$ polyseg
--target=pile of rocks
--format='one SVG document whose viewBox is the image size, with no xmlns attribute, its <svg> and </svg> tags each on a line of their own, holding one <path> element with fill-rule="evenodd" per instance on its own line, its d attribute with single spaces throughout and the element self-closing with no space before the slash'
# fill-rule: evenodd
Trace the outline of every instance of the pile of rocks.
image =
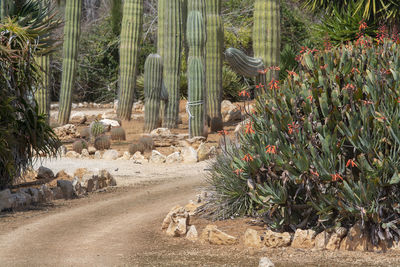
<svg viewBox="0 0 400 267">
<path fill-rule="evenodd" d="M 64 142 L 68 141 L 72 141 L 75 139 L 80 137 L 80 135 L 78 131 L 76 126 L 72 124 L 66 124 L 66 125 L 58 127 L 53 129 L 54 133 L 57 135 L 60 140 Z"/>
<path fill-rule="evenodd" d="M 0 211 L 7 209 L 14 209 L 36 204 L 49 202 L 58 199 L 70 199 L 83 196 L 88 193 L 111 186 L 116 186 L 116 181 L 112 175 L 106 170 L 101 170 L 96 172 L 92 172 L 85 169 L 78 169 L 74 174 L 73 178 L 64 171 L 60 171 L 56 175 L 49 169 L 42 166 L 36 173 L 36 180 L 45 180 L 46 183 L 36 186 L 21 188 L 12 192 L 9 188 L 0 192 Z M 56 182 L 56 186 L 51 186 L 54 182 Z"/>
<path fill-rule="evenodd" d="M 95 108 L 112 109 L 114 106 L 114 102 L 106 103 L 101 104 L 92 102 L 83 102 L 79 103 L 72 103 L 72 109 L 76 109 L 81 108 L 81 109 L 88 108 Z M 59 104 L 57 103 L 55 103 L 50 105 L 51 110 L 58 110 L 59 108 Z"/>
</svg>

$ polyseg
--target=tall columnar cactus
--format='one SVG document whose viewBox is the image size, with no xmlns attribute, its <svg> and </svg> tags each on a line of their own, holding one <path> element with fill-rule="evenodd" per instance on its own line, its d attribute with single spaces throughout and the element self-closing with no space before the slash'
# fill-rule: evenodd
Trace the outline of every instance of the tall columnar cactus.
<svg viewBox="0 0 400 267">
<path fill-rule="evenodd" d="M 82 6 L 82 0 L 66 0 L 65 15 L 64 36 L 63 53 L 62 78 L 61 86 L 60 101 L 58 117 L 58 121 L 60 124 L 64 124 L 68 123 L 71 110 L 73 85 L 74 87 L 75 74 L 77 66 L 77 59 L 79 43 L 81 14 Z"/>
<path fill-rule="evenodd" d="M 0 0 L 0 20 L 1 20 L 8 16 L 13 9 L 14 3 L 14 1 L 12 0 Z"/>
<path fill-rule="evenodd" d="M 206 99 L 207 113 L 211 121 L 211 130 L 214 132 L 221 130 L 222 121 L 221 110 L 222 86 L 223 53 L 223 45 L 224 35 L 222 22 L 220 14 L 221 14 L 221 0 L 206 0 L 206 12 L 207 22 L 206 27 L 207 31 L 206 52 L 206 90 L 207 94 Z"/>
<path fill-rule="evenodd" d="M 255 58 L 247 56 L 245 53 L 240 50 L 233 48 L 228 48 L 225 52 L 225 59 L 234 71 L 241 75 L 245 76 L 246 77 L 254 77 L 258 75 L 265 67 L 262 59 Z"/>
<path fill-rule="evenodd" d="M 199 11 L 190 11 L 187 22 L 187 39 L 189 47 L 188 70 L 187 74 L 188 78 L 188 101 L 189 123 L 189 133 L 191 137 L 204 135 L 205 104 L 205 81 L 204 58 L 204 49 L 206 38 L 206 29 L 204 24 L 203 17 Z"/>
<path fill-rule="evenodd" d="M 164 65 L 164 82 L 167 89 L 169 97 L 167 107 L 165 118 L 162 125 L 167 128 L 176 128 L 178 123 L 180 92 L 180 76 L 181 58 L 182 36 L 182 24 L 181 26 L 182 17 L 181 0 L 168 0 L 163 4 L 165 5 L 164 24 L 163 35 L 164 33 L 163 46 L 164 50 L 162 54 Z"/>
<path fill-rule="evenodd" d="M 281 41 L 280 34 L 281 34 L 280 27 L 280 0 L 255 0 L 254 13 L 253 43 L 254 55 L 257 58 L 261 58 L 267 68 L 274 66 L 279 66 L 280 62 L 280 45 Z M 267 74 L 266 80 L 268 81 L 273 79 L 278 80 L 279 78 L 279 71 L 275 70 L 270 70 Z"/>
<path fill-rule="evenodd" d="M 159 118 L 160 100 L 163 80 L 163 65 L 161 56 L 157 54 L 150 54 L 147 58 L 145 63 L 144 70 L 144 83 L 145 105 L 145 122 L 144 131 L 149 132 L 157 127 Z"/>
<path fill-rule="evenodd" d="M 119 101 L 117 113 L 119 118 L 126 120 L 130 120 L 131 116 L 134 94 L 134 89 L 136 85 L 137 65 L 141 32 L 142 27 L 143 7 L 143 0 L 125 0 L 124 2 L 122 24 L 121 28 L 120 59 L 119 90 Z"/>
<path fill-rule="evenodd" d="M 40 87 L 36 90 L 35 94 L 35 98 L 37 102 L 38 106 L 39 113 L 42 114 L 46 114 L 47 118 L 47 120 L 49 120 L 50 114 L 50 57 L 49 55 L 45 55 L 37 58 L 37 62 L 41 69 L 42 75 L 42 82 L 40 83 Z"/>
<path fill-rule="evenodd" d="M 157 38 L 157 52 L 161 57 L 163 60 L 164 50 L 164 40 L 165 36 L 164 32 L 165 22 L 165 15 L 166 11 L 165 8 L 165 4 L 167 0 L 158 0 L 158 17 Z M 161 98 L 159 112 L 159 119 L 161 122 L 164 121 L 168 100 L 168 94 L 169 93 L 165 94 L 166 89 L 164 85 L 163 90 L 164 88 L 164 98 Z"/>
<path fill-rule="evenodd" d="M 196 11 L 200 12 L 203 17 L 203 22 L 206 26 L 206 21 L 205 23 L 206 17 L 206 0 L 188 0 L 187 7 L 188 12 L 195 11 Z"/>
</svg>

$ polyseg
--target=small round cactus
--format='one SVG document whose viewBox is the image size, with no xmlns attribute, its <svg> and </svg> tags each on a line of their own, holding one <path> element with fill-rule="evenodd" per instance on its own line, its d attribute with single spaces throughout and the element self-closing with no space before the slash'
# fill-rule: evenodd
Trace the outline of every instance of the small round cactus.
<svg viewBox="0 0 400 267">
<path fill-rule="evenodd" d="M 81 139 L 80 139 L 78 140 L 77 140 L 73 143 L 72 148 L 73 146 L 73 151 L 74 151 L 80 154 L 81 153 L 83 149 L 87 149 L 88 148 L 88 144 L 85 140 Z"/>
<path fill-rule="evenodd" d="M 138 142 L 142 144 L 143 144 L 143 145 L 145 149 L 146 150 L 150 150 L 150 151 L 154 149 L 155 146 L 154 143 L 153 139 L 149 136 L 144 136 L 140 138 Z"/>
<path fill-rule="evenodd" d="M 94 147 L 98 150 L 102 150 L 109 149 L 111 145 L 110 137 L 105 135 L 101 135 L 97 137 L 94 142 Z"/>
<path fill-rule="evenodd" d="M 126 136 L 125 131 L 122 127 L 115 127 L 117 128 L 112 128 L 111 131 L 111 140 L 117 140 L 121 141 L 122 140 L 126 140 Z"/>
<path fill-rule="evenodd" d="M 106 130 L 105 127 L 102 123 L 98 121 L 95 121 L 90 124 L 90 134 L 91 138 L 95 138 L 94 139 L 101 135 L 105 133 Z"/>
<path fill-rule="evenodd" d="M 82 128 L 80 131 L 80 136 L 82 139 L 86 139 L 86 140 L 90 138 L 91 134 L 90 133 L 90 128 L 88 127 L 84 127 L 86 128 Z"/>
<path fill-rule="evenodd" d="M 129 146 L 129 153 L 132 155 L 139 151 L 139 152 L 143 154 L 146 149 L 144 145 L 145 144 L 138 142 L 140 143 L 134 143 Z"/>
</svg>

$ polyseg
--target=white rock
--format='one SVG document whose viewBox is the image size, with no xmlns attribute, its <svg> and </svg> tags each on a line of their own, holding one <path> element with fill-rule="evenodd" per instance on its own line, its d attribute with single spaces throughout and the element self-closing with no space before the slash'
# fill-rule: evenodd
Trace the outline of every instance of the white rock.
<svg viewBox="0 0 400 267">
<path fill-rule="evenodd" d="M 150 158 L 150 162 L 153 163 L 158 164 L 165 163 L 166 161 L 166 156 L 162 154 L 158 151 L 153 149 L 152 154 Z"/>
<path fill-rule="evenodd" d="M 156 128 L 158 129 L 154 129 L 153 132 L 152 130 L 150 134 L 153 135 L 168 136 L 172 135 L 169 129 L 167 128 Z"/>
<path fill-rule="evenodd" d="M 268 258 L 267 257 L 264 257 L 260 258 L 260 259 L 258 267 L 273 267 L 275 266 L 273 262 Z"/>
<path fill-rule="evenodd" d="M 81 153 L 81 156 L 86 158 L 90 156 L 90 154 L 88 150 L 87 149 L 83 149 Z"/>
<path fill-rule="evenodd" d="M 180 152 L 175 152 L 167 156 L 166 161 L 167 164 L 177 163 L 182 162 L 182 157 Z"/>
<path fill-rule="evenodd" d="M 112 111 L 107 111 L 109 112 L 104 112 L 101 117 L 103 118 L 101 119 L 108 119 L 113 120 L 117 119 L 117 114 Z"/>
<path fill-rule="evenodd" d="M 223 121 L 224 122 L 231 122 L 239 120 L 241 120 L 242 117 L 241 112 L 238 108 L 238 107 L 233 104 L 229 101 L 228 100 L 224 100 L 221 104 L 221 110 Z"/>
<path fill-rule="evenodd" d="M 106 126 L 116 127 L 120 127 L 120 123 L 118 121 L 110 119 L 103 119 L 99 121 L 101 122 L 101 123 Z"/>
<path fill-rule="evenodd" d="M 91 146 L 89 146 L 88 149 L 88 151 L 90 155 L 94 155 L 96 152 L 97 151 L 95 147 Z"/>
<path fill-rule="evenodd" d="M 129 152 L 127 151 L 125 151 L 122 157 L 123 160 L 130 160 L 131 156 Z"/>
<path fill-rule="evenodd" d="M 118 151 L 114 150 L 106 150 L 103 155 L 103 159 L 106 160 L 116 160 L 119 156 L 119 155 Z"/>
<path fill-rule="evenodd" d="M 68 151 L 65 155 L 65 157 L 72 158 L 80 158 L 80 154 L 74 151 Z"/>
<path fill-rule="evenodd" d="M 75 124 L 83 124 L 85 123 L 87 119 L 86 115 L 82 112 L 75 112 L 77 113 L 73 113 L 70 118 L 70 123 Z"/>
<path fill-rule="evenodd" d="M 100 151 L 96 151 L 94 155 L 94 158 L 97 159 L 101 159 L 102 158 L 101 153 Z"/>
<path fill-rule="evenodd" d="M 76 109 L 78 106 L 76 103 L 72 103 L 72 109 Z"/>
<path fill-rule="evenodd" d="M 184 164 L 185 163 L 194 163 L 198 162 L 198 158 L 197 151 L 192 147 L 186 147 L 182 149 L 182 155 Z"/>
<path fill-rule="evenodd" d="M 301 248 L 306 249 L 313 248 L 315 244 L 315 240 L 316 232 L 312 230 L 305 230 L 297 229 L 294 236 L 293 241 L 291 245 L 294 248 Z"/>
<path fill-rule="evenodd" d="M 188 232 L 187 230 L 186 239 L 187 239 L 191 241 L 193 241 L 193 242 L 198 240 L 198 233 L 196 227 L 193 225 L 192 224 L 189 228 Z"/>
</svg>

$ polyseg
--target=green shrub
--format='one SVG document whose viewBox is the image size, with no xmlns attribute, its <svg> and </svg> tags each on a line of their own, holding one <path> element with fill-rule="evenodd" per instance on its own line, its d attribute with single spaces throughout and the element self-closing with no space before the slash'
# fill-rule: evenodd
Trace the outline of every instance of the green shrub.
<svg viewBox="0 0 400 267">
<path fill-rule="evenodd" d="M 388 39 L 378 45 L 372 43 L 371 39 L 361 37 L 355 42 L 330 50 L 320 51 L 305 49 L 300 58 L 301 68 L 298 74 L 292 72 L 280 89 L 278 83 L 257 101 L 256 113 L 249 115 L 249 121 L 239 136 L 240 145 L 231 146 L 231 151 L 218 159 L 211 171 L 211 187 L 214 191 L 213 198 L 218 200 L 221 210 L 210 215 L 224 218 L 238 214 L 250 214 L 255 210 L 264 215 L 267 223 L 273 229 L 286 231 L 301 228 L 312 228 L 319 230 L 335 226 L 350 226 L 359 220 L 374 245 L 381 240 L 399 239 L 400 235 L 400 162 L 399 158 L 400 146 L 400 45 Z M 228 203 L 236 203 L 234 210 Z"/>
</svg>

